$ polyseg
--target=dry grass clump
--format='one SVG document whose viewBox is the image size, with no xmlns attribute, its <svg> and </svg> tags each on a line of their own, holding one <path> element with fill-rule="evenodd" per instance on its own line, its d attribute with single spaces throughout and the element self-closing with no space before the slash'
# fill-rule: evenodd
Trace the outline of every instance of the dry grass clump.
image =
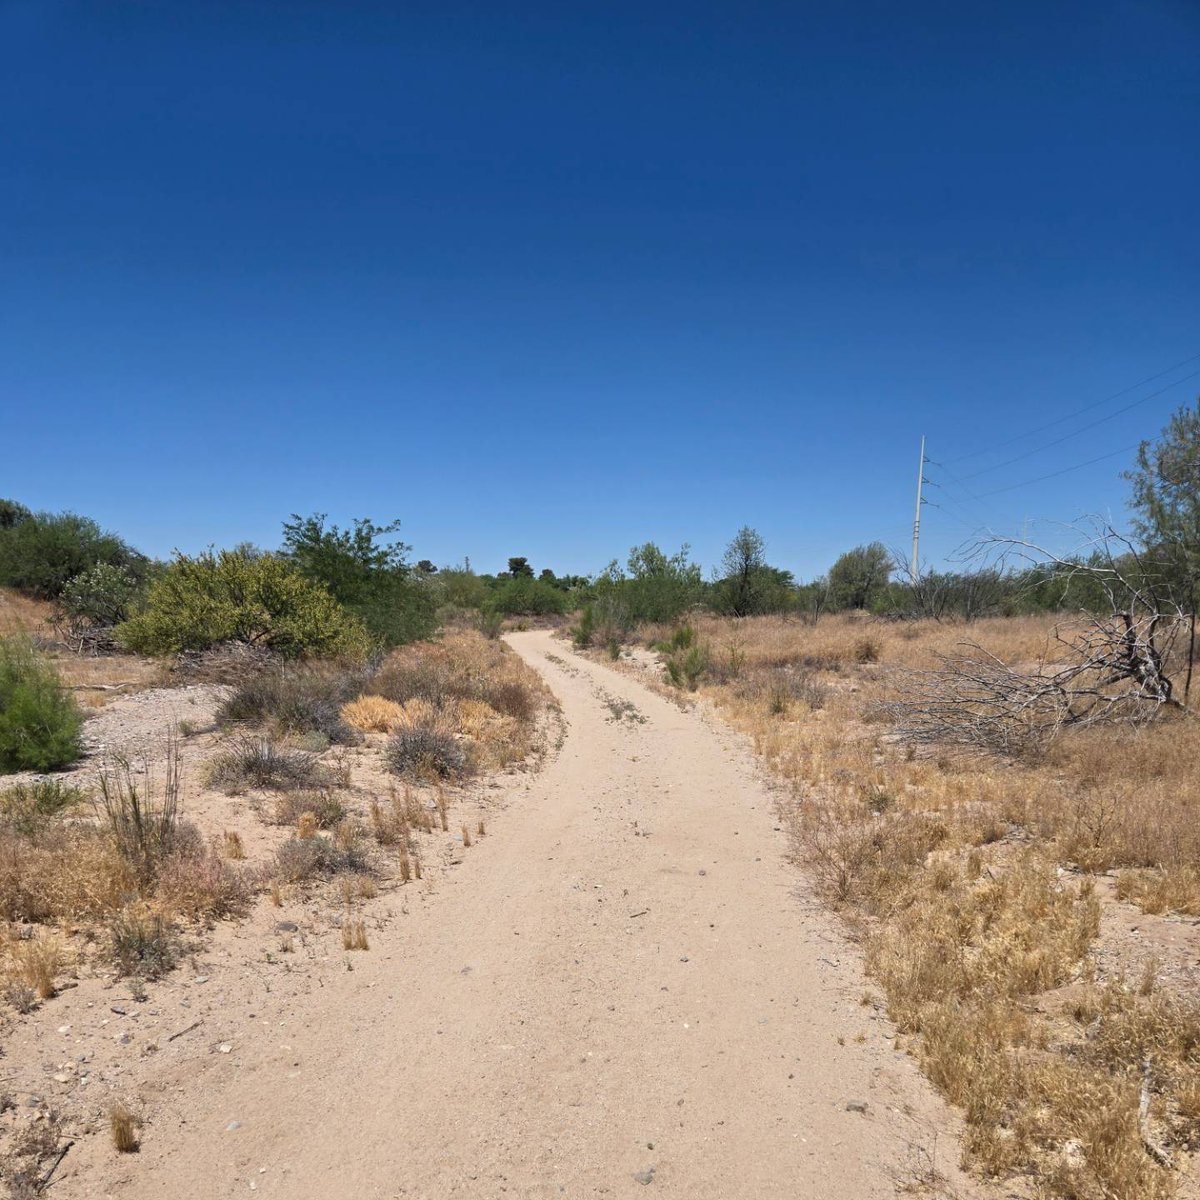
<svg viewBox="0 0 1200 1200">
<path fill-rule="evenodd" d="M 268 738 L 258 737 L 244 737 L 236 740 L 212 761 L 209 768 L 209 783 L 233 794 L 251 789 L 316 788 L 327 779 L 328 773 L 319 762 L 316 754 L 288 747 Z"/>
<path fill-rule="evenodd" d="M 351 835 L 334 839 L 324 835 L 301 836 L 299 833 L 277 847 L 274 868 L 276 878 L 283 883 L 299 883 L 323 876 L 330 876 L 346 871 L 361 871 L 365 866 L 365 854 L 355 835 Z"/>
<path fill-rule="evenodd" d="M 139 1149 L 138 1130 L 141 1123 L 134 1113 L 118 1100 L 110 1106 L 108 1114 L 111 1140 L 114 1147 L 119 1153 L 134 1153 Z"/>
<path fill-rule="evenodd" d="M 297 826 L 303 814 L 310 814 L 315 829 L 328 830 L 335 829 L 346 817 L 346 807 L 330 789 L 283 792 L 274 797 L 270 810 L 270 819 L 276 824 Z"/>
<path fill-rule="evenodd" d="M 156 979 L 174 966 L 178 956 L 178 943 L 170 923 L 161 913 L 139 903 L 130 907 L 117 915 L 110 928 L 113 958 L 121 974 Z"/>
<path fill-rule="evenodd" d="M 45 1000 L 54 995 L 56 990 L 55 981 L 62 967 L 63 961 L 62 945 L 56 934 L 50 934 L 39 937 L 35 936 L 12 943 L 7 954 L 7 977 L 21 985 L 37 999 Z"/>
<path fill-rule="evenodd" d="M 897 670 L 924 670 L 968 637 L 1003 662 L 1024 670 L 1044 654 L 1054 623 L 1048 618 L 993 619 L 962 627 L 837 616 L 812 624 L 773 618 L 727 621 L 702 616 L 695 624 L 715 663 L 701 686 L 795 792 L 786 813 L 795 851 L 819 890 L 861 926 L 870 971 L 886 992 L 889 1010 L 932 1080 L 966 1114 L 966 1157 L 985 1174 L 1030 1174 L 1040 1194 L 1085 1199 L 1157 1200 L 1173 1195 L 1180 1152 L 1200 1141 L 1200 1059 L 1196 1005 L 1145 980 L 1129 988 L 1120 980 L 1093 982 L 1100 902 L 1087 872 L 1120 868 L 1116 893 L 1152 912 L 1200 912 L 1200 722 L 1170 718 L 1139 728 L 1116 724 L 1060 734 L 1036 755 L 1014 758 L 908 747 L 896 737 L 884 703 L 897 687 Z M 1053 997 L 1075 996 L 1065 1008 Z"/>
<path fill-rule="evenodd" d="M 349 702 L 341 710 L 341 718 L 352 727 L 365 732 L 387 733 L 406 720 L 405 708 L 400 704 L 377 695 L 365 695 Z"/>
</svg>

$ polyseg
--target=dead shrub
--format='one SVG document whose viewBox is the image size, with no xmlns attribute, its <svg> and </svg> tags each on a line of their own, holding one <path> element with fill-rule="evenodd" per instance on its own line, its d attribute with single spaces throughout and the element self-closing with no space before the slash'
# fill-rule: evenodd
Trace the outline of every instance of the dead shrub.
<svg viewBox="0 0 1200 1200">
<path fill-rule="evenodd" d="M 55 980 L 62 967 L 62 948 L 59 939 L 52 935 L 21 940 L 11 949 L 9 969 L 11 977 L 27 988 L 39 999 L 45 1000 L 54 995 L 56 990 Z"/>
<path fill-rule="evenodd" d="M 108 1114 L 109 1118 L 110 1138 L 115 1149 L 120 1153 L 134 1153 L 139 1149 L 138 1131 L 141 1121 L 122 1103 L 117 1101 L 110 1106 Z"/>
<path fill-rule="evenodd" d="M 156 894 L 157 901 L 170 911 L 192 920 L 203 918 L 223 918 L 243 914 L 248 907 L 253 889 L 245 872 L 234 868 L 215 848 L 171 855 L 161 866 Z"/>
<path fill-rule="evenodd" d="M 359 846 L 340 847 L 327 836 L 319 835 L 306 838 L 293 837 L 278 847 L 275 859 L 275 873 L 280 880 L 286 883 L 299 883 L 321 876 L 331 875 L 344 870 L 361 870 L 365 865 L 364 857 Z"/>
</svg>

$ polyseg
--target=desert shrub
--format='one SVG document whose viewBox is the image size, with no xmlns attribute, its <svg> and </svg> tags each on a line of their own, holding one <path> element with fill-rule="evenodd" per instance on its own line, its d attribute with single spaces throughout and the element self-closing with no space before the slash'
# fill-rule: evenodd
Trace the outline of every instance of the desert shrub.
<svg viewBox="0 0 1200 1200">
<path fill-rule="evenodd" d="M 535 696 L 528 686 L 517 680 L 481 680 L 474 699 L 479 699 L 501 714 L 525 722 L 532 720 L 536 712 L 537 704 Z"/>
<path fill-rule="evenodd" d="M 114 758 L 105 763 L 98 777 L 99 796 L 95 802 L 98 814 L 106 825 L 117 849 L 143 886 L 154 879 L 164 858 L 175 849 L 178 835 L 178 805 L 181 783 L 181 771 L 177 741 L 169 738 L 161 773 L 150 769 L 148 763 L 140 776 L 136 775 L 128 759 Z"/>
<path fill-rule="evenodd" d="M 349 530 L 325 524 L 325 513 L 303 518 L 296 514 L 283 526 L 285 554 L 305 576 L 322 584 L 343 607 L 361 621 L 376 643 L 391 647 L 430 637 L 437 629 L 436 611 L 440 592 L 428 573 L 411 569 L 404 556 L 412 547 L 386 538 L 400 530 L 399 520 L 380 527 L 368 519 L 356 519 Z"/>
<path fill-rule="evenodd" d="M 227 917 L 243 913 L 249 902 L 252 890 L 246 873 L 233 868 L 215 849 L 209 848 L 174 854 L 164 861 L 159 870 L 156 897 L 158 902 L 171 911 L 193 920 L 203 917 Z"/>
<path fill-rule="evenodd" d="M 48 999 L 56 992 L 55 979 L 62 967 L 62 951 L 59 939 L 54 935 L 31 938 L 21 942 L 13 950 L 10 957 L 10 973 L 17 982 L 24 985 L 37 999 Z"/>
<path fill-rule="evenodd" d="M 256 723 L 271 722 L 281 733 L 320 733 L 332 744 L 354 744 L 360 741 L 353 725 L 343 718 L 343 709 L 362 689 L 365 675 L 359 670 L 293 664 L 253 675 L 240 682 L 218 709 L 217 720 L 223 723 L 245 722 Z"/>
<path fill-rule="evenodd" d="M 128 908 L 117 914 L 110 929 L 112 955 L 120 973 L 127 976 L 133 975 L 154 979 L 164 974 L 174 966 L 178 955 L 177 941 L 169 923 L 161 914 L 153 912 L 139 905 Z"/>
<path fill-rule="evenodd" d="M 30 836 L 45 828 L 58 817 L 81 805 L 88 797 L 83 789 L 51 779 L 41 779 L 11 786 L 0 793 L 0 825 L 23 835 Z"/>
<path fill-rule="evenodd" d="M 490 640 L 498 640 L 503 630 L 504 621 L 503 614 L 497 611 L 482 611 L 479 615 L 477 625 L 484 637 Z"/>
<path fill-rule="evenodd" d="M 99 564 L 126 569 L 138 578 L 144 569 L 145 560 L 114 534 L 103 531 L 94 520 L 71 513 L 26 513 L 25 517 L 7 525 L 0 524 L 0 586 L 9 586 L 43 599 L 57 599 L 69 581 Z"/>
<path fill-rule="evenodd" d="M 233 793 L 251 788 L 278 789 L 313 787 L 322 782 L 325 774 L 315 754 L 286 747 L 268 738 L 246 737 L 237 740 L 212 760 L 209 770 L 210 785 L 223 788 Z"/>
<path fill-rule="evenodd" d="M 569 603 L 566 593 L 548 582 L 523 576 L 501 581 L 486 601 L 484 611 L 492 614 L 511 615 L 560 615 L 566 611 Z"/>
<path fill-rule="evenodd" d="M 110 563 L 100 562 L 70 579 L 58 597 L 56 621 L 74 631 L 98 626 L 104 628 L 115 626 L 129 617 L 141 587 L 140 582 L 127 567 Z"/>
<path fill-rule="evenodd" d="M 275 860 L 275 874 L 282 882 L 297 883 L 322 875 L 329 875 L 348 870 L 361 870 L 365 864 L 363 852 L 355 842 L 347 842 L 340 846 L 331 838 L 320 835 L 308 837 L 293 837 L 278 847 Z"/>
<path fill-rule="evenodd" d="M 119 853 L 112 840 L 93 825 L 55 823 L 31 836 L 0 829 L 0 920 L 30 922 L 71 921 L 101 916 L 119 907 L 138 883 L 125 859 Z"/>
<path fill-rule="evenodd" d="M 709 655 L 705 646 L 698 644 L 689 644 L 684 648 L 678 649 L 667 655 L 664 660 L 664 666 L 669 680 L 674 686 L 691 691 L 695 690 L 709 665 Z"/>
<path fill-rule="evenodd" d="M 398 775 L 425 778 L 453 779 L 467 775 L 470 767 L 469 757 L 461 743 L 450 733 L 431 723 L 399 728 L 393 734 L 386 748 L 386 759 L 389 770 Z"/>
<path fill-rule="evenodd" d="M 305 654 L 340 656 L 361 660 L 368 654 L 370 640 L 362 623 L 344 609 L 321 583 L 307 577 L 282 556 L 234 551 L 207 552 L 194 558 L 179 555 L 150 587 L 144 610 L 118 627 L 117 636 L 130 650 L 151 654 L 170 654 L 188 650 L 202 650 L 230 641 L 268 647 L 289 657 Z"/>
<path fill-rule="evenodd" d="M 284 792 L 275 797 L 270 816 L 275 823 L 285 825 L 297 825 L 304 814 L 310 814 L 317 827 L 324 830 L 332 829 L 339 825 L 346 816 L 345 807 L 333 793 L 327 790 Z"/>
<path fill-rule="evenodd" d="M 573 643 L 578 648 L 587 648 L 592 645 L 596 630 L 597 622 L 596 614 L 594 605 L 590 603 L 583 608 L 578 621 L 570 630 Z"/>
<path fill-rule="evenodd" d="M 82 715 L 72 696 L 63 690 L 54 667 L 36 653 L 28 641 L 18 637 L 0 638 L 0 774 L 24 771 L 52 771 L 69 765 L 79 757 Z"/>
<path fill-rule="evenodd" d="M 341 709 L 341 719 L 355 729 L 370 732 L 387 732 L 405 721 L 405 711 L 401 703 L 375 695 L 365 695 L 351 701 Z"/>
<path fill-rule="evenodd" d="M 880 640 L 870 637 L 862 637 L 856 642 L 854 648 L 854 658 L 857 663 L 866 664 L 878 662 L 881 656 L 882 650 Z"/>
</svg>

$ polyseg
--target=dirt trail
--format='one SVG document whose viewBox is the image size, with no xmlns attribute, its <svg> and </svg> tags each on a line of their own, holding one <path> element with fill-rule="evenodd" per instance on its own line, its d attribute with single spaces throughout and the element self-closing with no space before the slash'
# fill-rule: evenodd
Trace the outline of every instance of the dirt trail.
<svg viewBox="0 0 1200 1200">
<path fill-rule="evenodd" d="M 860 1001 L 864 988 L 855 957 L 828 917 L 798 896 L 767 790 L 735 735 L 651 693 L 634 679 L 573 656 L 545 632 L 512 635 L 514 648 L 544 675 L 560 699 L 568 728 L 562 748 L 539 776 L 520 780 L 521 793 L 426 906 L 373 935 L 371 950 L 330 975 L 301 1008 L 284 1009 L 265 996 L 230 1052 L 162 1064 L 161 1092 L 146 1103 L 153 1122 L 140 1155 L 99 1160 L 55 1184 L 56 1196 L 198 1197 L 262 1194 L 293 1198 L 666 1196 L 694 1200 L 773 1196 L 858 1200 L 893 1195 L 907 1171 L 929 1165 L 914 1145 L 933 1151 L 960 1195 L 969 1192 L 951 1166 L 957 1154 L 944 1112 L 907 1058 L 891 1049 L 886 1023 Z"/>
</svg>

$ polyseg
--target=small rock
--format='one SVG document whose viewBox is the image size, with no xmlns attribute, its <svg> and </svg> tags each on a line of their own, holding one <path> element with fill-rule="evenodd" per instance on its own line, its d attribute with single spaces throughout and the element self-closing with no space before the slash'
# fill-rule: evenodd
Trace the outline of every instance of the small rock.
<svg viewBox="0 0 1200 1200">
<path fill-rule="evenodd" d="M 645 1185 L 652 1183 L 655 1175 L 655 1167 L 652 1166 L 647 1169 L 634 1173 L 633 1177 L 636 1182 Z"/>
<path fill-rule="evenodd" d="M 866 1113 L 868 1108 L 867 1101 L 852 1100 L 847 1102 L 846 1107 L 847 1112 Z"/>
<path fill-rule="evenodd" d="M 227 1054 L 232 1051 L 232 1045 L 228 1043 L 223 1043 L 218 1046 L 219 1053 Z"/>
<path fill-rule="evenodd" d="M 132 1035 L 128 1032 L 120 1035 L 118 1040 L 121 1045 L 128 1045 L 132 1043 L 133 1039 Z"/>
<path fill-rule="evenodd" d="M 206 975 L 200 975 L 196 976 L 194 982 L 198 984 L 203 984 L 207 982 L 209 977 Z"/>
<path fill-rule="evenodd" d="M 685 963 L 689 961 L 689 960 L 688 956 L 682 956 L 679 961 Z"/>
<path fill-rule="evenodd" d="M 297 923 L 290 921 L 280 921 L 275 924 L 275 930 L 281 933 L 298 932 L 299 928 Z"/>
<path fill-rule="evenodd" d="M 232 1120 L 226 1127 L 226 1131 L 235 1131 L 241 1128 L 241 1122 L 237 1120 Z"/>
<path fill-rule="evenodd" d="M 124 1006 L 118 1005 L 114 1005 L 110 1007 L 112 1012 L 118 1015 L 127 1015 L 127 1010 Z"/>
<path fill-rule="evenodd" d="M 58 1072 L 53 1077 L 56 1082 L 63 1083 L 69 1083 L 72 1077 L 68 1074 L 64 1072 Z"/>
</svg>

